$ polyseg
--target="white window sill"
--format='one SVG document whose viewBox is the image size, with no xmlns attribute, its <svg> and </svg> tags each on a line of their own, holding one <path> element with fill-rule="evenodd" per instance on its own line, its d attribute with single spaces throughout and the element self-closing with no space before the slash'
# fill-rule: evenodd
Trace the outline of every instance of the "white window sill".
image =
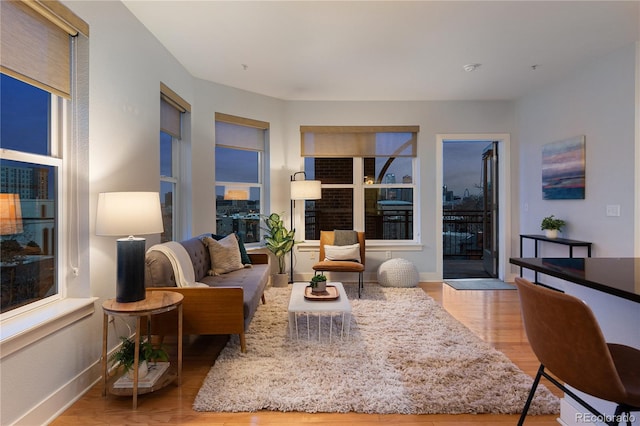
<svg viewBox="0 0 640 426">
<path fill-rule="evenodd" d="M 3 321 L 0 328 L 0 359 L 5 357 L 67 326 L 80 319 L 93 314 L 95 310 L 94 303 L 97 298 L 69 298 L 56 301 L 33 310 Z"/>
</svg>

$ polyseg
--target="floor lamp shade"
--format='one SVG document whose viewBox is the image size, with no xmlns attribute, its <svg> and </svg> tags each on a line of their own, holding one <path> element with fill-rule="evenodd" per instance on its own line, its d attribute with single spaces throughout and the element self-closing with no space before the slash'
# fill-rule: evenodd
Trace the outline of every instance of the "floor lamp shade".
<svg viewBox="0 0 640 426">
<path fill-rule="evenodd" d="M 317 180 L 306 180 L 306 172 L 296 172 L 291 176 L 290 180 L 291 225 L 291 229 L 294 229 L 294 220 L 295 200 L 314 200 L 321 199 L 322 197 L 321 181 Z M 292 249 L 290 253 L 290 276 L 289 281 L 293 283 L 293 278 L 294 260 L 293 256 L 294 250 Z M 304 179 L 300 180 L 296 180 L 296 175 L 303 174 Z"/>
<path fill-rule="evenodd" d="M 291 180 L 291 200 L 308 200 L 321 199 L 321 181 L 317 180 Z"/>
<path fill-rule="evenodd" d="M 146 242 L 144 238 L 137 238 L 133 236 L 159 233 L 163 232 L 163 226 L 159 195 L 157 192 L 109 192 L 99 194 L 96 221 L 96 234 L 104 236 L 127 236 L 117 240 L 117 274 L 116 301 L 122 303 L 139 301 L 145 298 L 144 278 Z"/>
</svg>

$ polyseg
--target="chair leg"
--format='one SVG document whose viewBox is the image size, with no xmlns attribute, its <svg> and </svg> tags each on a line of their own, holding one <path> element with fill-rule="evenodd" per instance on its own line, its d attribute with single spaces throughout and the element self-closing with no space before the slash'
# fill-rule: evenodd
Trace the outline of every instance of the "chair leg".
<svg viewBox="0 0 640 426">
<path fill-rule="evenodd" d="M 631 412 L 640 411 L 640 407 L 634 407 L 624 404 L 619 404 L 616 408 L 614 415 L 615 421 L 621 421 L 626 419 L 626 426 L 632 426 L 631 418 L 632 420 Z"/>
<path fill-rule="evenodd" d="M 574 400 L 585 408 L 591 413 L 600 418 L 606 418 L 606 416 L 597 410 L 591 405 L 581 398 L 574 392 L 565 386 L 555 378 L 544 371 L 541 371 L 542 375 L 548 380 L 568 395 Z M 609 426 L 618 426 L 618 422 L 614 420 L 604 422 Z M 627 405 L 622 412 L 629 411 L 629 407 Z"/>
<path fill-rule="evenodd" d="M 359 273 L 358 290 L 358 298 L 361 298 L 361 292 L 363 288 L 363 274 L 361 273 Z"/>
<path fill-rule="evenodd" d="M 532 401 L 538 385 L 543 374 L 544 370 L 544 365 L 541 364 L 539 368 L 531 388 L 528 397 L 524 406 L 522 412 L 521 416 L 518 422 L 518 426 L 522 426 L 526 417 L 527 413 Z"/>
</svg>

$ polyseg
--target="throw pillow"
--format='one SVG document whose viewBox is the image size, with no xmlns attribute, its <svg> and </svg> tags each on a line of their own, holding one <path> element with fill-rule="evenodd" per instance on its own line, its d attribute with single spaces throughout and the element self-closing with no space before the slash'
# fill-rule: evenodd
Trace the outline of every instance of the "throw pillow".
<svg viewBox="0 0 640 426">
<path fill-rule="evenodd" d="M 350 245 L 358 243 L 358 235 L 356 231 L 352 230 L 334 230 L 334 240 L 333 245 L 340 246 Z"/>
<path fill-rule="evenodd" d="M 355 244 L 338 246 L 334 245 L 324 245 L 325 255 L 325 260 L 331 260 L 335 261 L 340 260 L 346 260 L 350 261 L 361 262 L 360 251 L 360 243 Z"/>
<path fill-rule="evenodd" d="M 235 234 L 231 234 L 218 241 L 209 237 L 205 237 L 203 240 L 208 247 L 211 259 L 212 269 L 207 273 L 210 275 L 218 275 L 245 268 L 241 261 L 240 251 L 238 246 L 238 242 Z"/>
<path fill-rule="evenodd" d="M 237 239 L 241 257 L 241 262 L 245 265 L 253 264 L 252 263 L 251 259 L 248 254 L 242 238 L 239 234 L 235 234 Z M 218 241 L 222 239 L 227 236 L 222 235 L 212 234 L 212 238 Z"/>
</svg>

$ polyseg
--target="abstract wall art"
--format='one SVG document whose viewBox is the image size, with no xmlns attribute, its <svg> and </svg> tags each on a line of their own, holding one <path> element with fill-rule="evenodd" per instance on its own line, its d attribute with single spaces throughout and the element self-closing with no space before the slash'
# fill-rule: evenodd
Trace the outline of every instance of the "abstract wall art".
<svg viewBox="0 0 640 426">
<path fill-rule="evenodd" d="M 585 144 L 585 136 L 581 135 L 572 138 L 551 143 L 545 144 L 542 149 L 542 189 L 543 199 L 547 200 L 562 199 L 585 199 L 585 171 L 586 167 Z"/>
</svg>

